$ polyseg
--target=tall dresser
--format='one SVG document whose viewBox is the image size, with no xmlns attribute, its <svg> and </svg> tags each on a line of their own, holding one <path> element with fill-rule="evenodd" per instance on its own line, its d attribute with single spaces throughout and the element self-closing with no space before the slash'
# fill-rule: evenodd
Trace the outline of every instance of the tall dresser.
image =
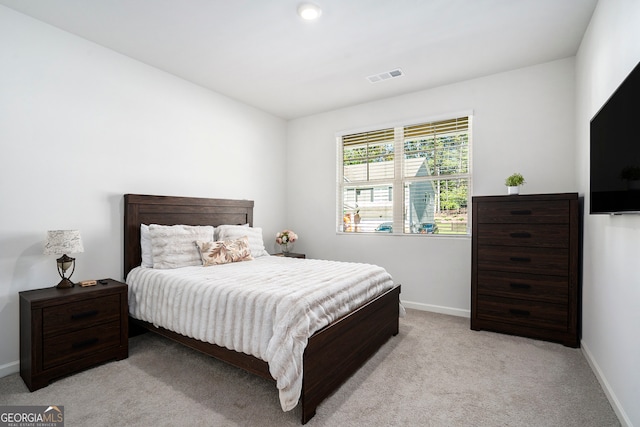
<svg viewBox="0 0 640 427">
<path fill-rule="evenodd" d="M 566 346 L 579 347 L 581 267 L 581 200 L 576 193 L 472 197 L 472 273 L 471 296 L 471 329 L 493 331 L 562 343 Z"/>
</svg>

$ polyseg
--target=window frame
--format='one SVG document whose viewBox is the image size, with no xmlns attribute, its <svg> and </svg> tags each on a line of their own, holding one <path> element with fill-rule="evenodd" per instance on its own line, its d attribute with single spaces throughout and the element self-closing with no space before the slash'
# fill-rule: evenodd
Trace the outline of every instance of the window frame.
<svg viewBox="0 0 640 427">
<path fill-rule="evenodd" d="M 336 167 L 337 171 L 336 190 L 336 233 L 348 235 L 366 235 L 419 236 L 459 238 L 471 238 L 471 206 L 473 179 L 473 163 L 472 159 L 473 139 L 473 110 L 455 112 L 423 118 L 405 120 L 392 123 L 342 131 L 336 133 Z M 463 174 L 443 175 L 440 180 L 467 179 L 468 188 L 467 199 L 467 220 L 466 233 L 460 234 L 429 234 L 405 232 L 405 198 L 404 193 L 406 184 L 412 182 L 436 181 L 434 178 L 425 179 L 420 177 L 405 177 L 404 129 L 416 125 L 457 119 L 462 117 L 468 117 L 468 172 Z M 385 182 L 392 182 L 392 195 L 391 193 L 393 231 L 389 233 L 379 233 L 362 231 L 356 232 L 344 230 L 344 189 L 349 186 L 360 185 L 374 187 L 378 182 L 370 180 L 345 183 L 344 178 L 344 136 L 362 133 L 382 131 L 390 128 L 394 130 L 394 177 L 390 180 L 381 180 Z"/>
</svg>

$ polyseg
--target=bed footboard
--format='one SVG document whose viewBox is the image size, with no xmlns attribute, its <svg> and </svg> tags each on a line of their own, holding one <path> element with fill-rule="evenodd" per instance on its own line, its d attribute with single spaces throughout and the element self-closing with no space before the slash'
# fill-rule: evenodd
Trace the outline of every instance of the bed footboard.
<svg viewBox="0 0 640 427">
<path fill-rule="evenodd" d="M 368 360 L 390 337 L 399 334 L 399 302 L 400 286 L 396 286 L 353 312 L 314 334 L 310 339 L 305 351 L 303 369 L 303 381 L 301 401 L 302 407 L 302 423 L 306 424 L 314 415 L 319 404 L 330 395 Z"/>
<path fill-rule="evenodd" d="M 400 286 L 398 285 L 363 306 L 317 332 L 310 338 L 304 354 L 302 391 L 300 400 L 302 412 L 302 424 L 306 424 L 316 414 L 316 408 L 366 362 L 384 344 L 393 336 L 397 335 L 399 330 L 399 302 Z M 130 318 L 130 326 L 142 328 L 151 331 L 264 378 L 274 381 L 269 372 L 267 363 L 254 357 L 233 351 L 178 334 L 136 319 Z"/>
</svg>

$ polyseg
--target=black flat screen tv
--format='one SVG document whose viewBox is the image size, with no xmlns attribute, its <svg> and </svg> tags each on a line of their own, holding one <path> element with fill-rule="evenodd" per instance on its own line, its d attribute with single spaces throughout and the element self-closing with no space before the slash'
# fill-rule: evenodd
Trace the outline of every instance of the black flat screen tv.
<svg viewBox="0 0 640 427">
<path fill-rule="evenodd" d="M 640 213 L 640 62 L 636 66 L 590 121 L 590 214 L 613 214 Z"/>
</svg>

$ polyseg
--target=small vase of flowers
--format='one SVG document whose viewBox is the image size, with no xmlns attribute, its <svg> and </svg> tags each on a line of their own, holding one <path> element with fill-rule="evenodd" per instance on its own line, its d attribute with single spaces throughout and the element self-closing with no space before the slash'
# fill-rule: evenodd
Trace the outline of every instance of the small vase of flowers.
<svg viewBox="0 0 640 427">
<path fill-rule="evenodd" d="M 284 230 L 277 233 L 276 238 L 276 243 L 279 244 L 283 253 L 288 253 L 292 249 L 292 245 L 298 238 L 297 234 L 291 230 Z"/>
</svg>

